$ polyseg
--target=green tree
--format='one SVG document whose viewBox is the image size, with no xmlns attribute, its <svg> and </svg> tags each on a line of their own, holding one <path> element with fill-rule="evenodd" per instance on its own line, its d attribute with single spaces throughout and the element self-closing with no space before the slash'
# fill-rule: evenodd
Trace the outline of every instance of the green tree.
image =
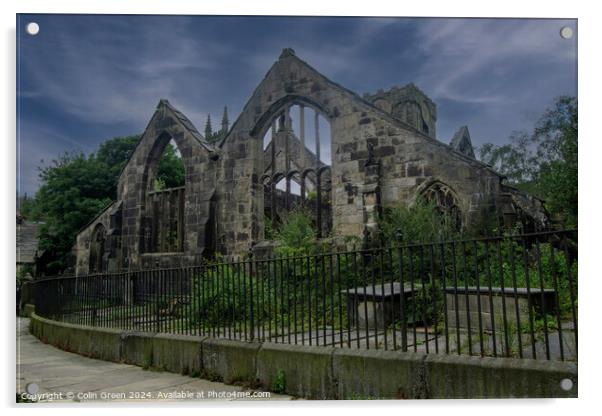
<svg viewBox="0 0 602 416">
<path fill-rule="evenodd" d="M 516 131 L 512 133 L 507 144 L 503 145 L 497 145 L 490 143 L 486 143 L 479 149 L 480 159 L 491 166 L 506 177 L 509 183 L 518 187 L 523 188 L 531 182 L 536 174 L 537 170 L 537 160 L 531 151 L 531 145 L 532 141 L 530 135 L 525 132 Z"/>
<path fill-rule="evenodd" d="M 70 154 L 66 153 L 52 162 L 49 166 L 40 169 L 40 177 L 42 184 L 36 195 L 33 213 L 34 218 L 45 222 L 40 226 L 39 235 L 39 248 L 48 251 L 54 260 L 47 265 L 47 272 L 52 274 L 63 270 L 70 264 L 70 254 L 77 231 L 93 218 L 96 214 L 111 202 L 111 195 L 114 191 L 114 178 L 107 174 L 106 165 L 92 155 L 87 157 L 82 154 Z"/>
<path fill-rule="evenodd" d="M 35 201 L 33 198 L 30 198 L 26 195 L 25 195 L 19 199 L 18 204 L 18 211 L 19 209 L 21 215 L 26 219 L 30 219 L 33 209 L 34 209 Z"/>
<path fill-rule="evenodd" d="M 130 135 L 132 136 L 117 137 L 107 140 L 100 144 L 98 151 L 96 153 L 96 159 L 106 166 L 108 176 L 114 178 L 115 186 L 112 190 L 111 194 L 111 198 L 116 198 L 116 183 L 121 172 L 140 139 L 140 135 Z"/>
<path fill-rule="evenodd" d="M 479 150 L 481 160 L 491 165 L 508 179 L 509 183 L 544 199 L 546 207 L 555 219 L 564 227 L 577 227 L 577 190 L 578 180 L 577 167 L 578 145 L 578 103 L 575 97 L 560 96 L 555 100 L 552 107 L 546 110 L 536 124 L 532 132 L 514 132 L 510 139 L 510 143 L 501 146 L 489 143 L 482 146 Z"/>
<path fill-rule="evenodd" d="M 181 157 L 174 146 L 170 143 L 168 143 L 159 161 L 158 171 L 155 184 L 155 188 L 157 190 L 182 186 L 185 184 L 185 169 Z"/>
<path fill-rule="evenodd" d="M 577 227 L 578 201 L 578 110 L 577 99 L 573 97 L 561 97 L 555 101 L 554 107 L 546 111 L 536 126 L 534 134 L 534 141 L 539 144 L 537 148 L 537 157 L 541 160 L 539 169 L 537 186 L 540 195 L 545 199 L 547 209 L 566 227 Z"/>
</svg>

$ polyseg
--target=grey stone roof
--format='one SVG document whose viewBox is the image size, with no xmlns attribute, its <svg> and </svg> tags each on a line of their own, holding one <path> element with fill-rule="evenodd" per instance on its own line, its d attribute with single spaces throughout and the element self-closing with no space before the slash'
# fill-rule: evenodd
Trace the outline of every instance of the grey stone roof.
<svg viewBox="0 0 602 416">
<path fill-rule="evenodd" d="M 24 221 L 20 224 L 17 224 L 16 239 L 16 250 L 17 248 L 16 259 L 16 263 L 34 263 L 36 254 L 38 250 L 38 242 L 37 233 L 39 225 L 38 223 L 29 223 Z"/>
<path fill-rule="evenodd" d="M 208 151 L 214 153 L 216 149 L 200 134 L 196 128 L 192 123 L 182 112 L 177 109 L 172 105 L 165 99 L 161 99 L 158 106 L 163 105 L 167 107 L 173 112 L 176 117 L 182 124 L 199 143 Z"/>
</svg>

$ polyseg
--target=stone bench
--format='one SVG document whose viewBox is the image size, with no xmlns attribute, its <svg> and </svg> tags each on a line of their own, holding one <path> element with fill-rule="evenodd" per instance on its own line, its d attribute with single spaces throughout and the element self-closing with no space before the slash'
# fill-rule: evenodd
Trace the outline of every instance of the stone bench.
<svg viewBox="0 0 602 416">
<path fill-rule="evenodd" d="M 503 310 L 505 301 L 506 322 L 514 325 L 517 323 L 516 304 L 518 302 L 518 314 L 521 324 L 529 323 L 529 312 L 528 308 L 530 300 L 535 312 L 538 316 L 545 311 L 549 315 L 555 315 L 556 299 L 556 292 L 552 289 L 531 288 L 528 292 L 526 288 L 517 288 L 516 291 L 512 288 L 486 287 L 482 287 L 478 290 L 475 286 L 463 287 L 446 287 L 445 292 L 447 307 L 448 326 L 468 329 L 468 316 L 470 316 L 470 327 L 474 331 L 479 329 L 479 300 L 480 298 L 481 322 L 483 330 L 492 330 L 491 311 L 493 310 L 495 328 L 501 328 L 503 324 Z M 456 320 L 456 310 L 459 314 Z"/>
<path fill-rule="evenodd" d="M 401 290 L 401 284 L 398 282 L 391 283 L 387 281 L 384 286 L 379 283 L 373 286 L 358 287 L 340 291 L 347 297 L 347 315 L 351 326 L 359 325 L 360 328 L 364 328 L 375 329 L 375 313 L 376 315 L 376 329 L 382 329 L 387 327 L 396 320 L 401 318 L 400 304 L 402 292 L 405 300 L 413 295 L 412 286 L 408 283 L 404 284 L 404 291 Z M 419 284 L 414 284 L 414 291 L 423 287 Z"/>
<path fill-rule="evenodd" d="M 478 330 L 479 320 L 479 297 L 480 305 L 481 326 L 485 330 L 491 330 L 491 310 L 493 309 L 495 327 L 500 328 L 503 324 L 503 306 L 505 301 L 506 323 L 517 324 L 516 305 L 518 301 L 518 313 L 521 323 L 529 323 L 529 315 L 528 306 L 530 301 L 538 317 L 543 311 L 554 316 L 556 304 L 556 292 L 552 289 L 531 288 L 528 292 L 526 288 L 516 288 L 516 298 L 514 288 L 484 287 L 469 286 L 468 288 L 462 287 L 445 287 L 448 325 L 452 327 L 468 328 L 468 316 L 470 316 L 471 330 Z M 423 288 L 421 284 L 416 283 L 413 290 L 409 283 L 405 284 L 402 292 L 400 282 L 385 282 L 384 287 L 379 283 L 373 286 L 358 287 L 340 291 L 347 297 L 347 315 L 351 326 L 359 325 L 360 328 L 376 329 L 384 329 L 397 320 L 401 320 L 401 312 L 400 306 L 402 294 L 405 302 L 413 296 L 413 291 L 419 291 Z M 443 308 L 443 300 L 438 300 L 439 306 Z M 458 301 L 456 306 L 456 294 Z M 440 316 L 441 321 L 445 318 Z M 456 320 L 456 311 L 458 316 Z"/>
</svg>

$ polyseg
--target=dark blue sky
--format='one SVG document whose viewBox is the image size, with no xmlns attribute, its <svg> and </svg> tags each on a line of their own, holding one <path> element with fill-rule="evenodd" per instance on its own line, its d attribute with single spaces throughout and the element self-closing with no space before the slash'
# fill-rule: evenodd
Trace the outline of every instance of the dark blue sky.
<svg viewBox="0 0 602 416">
<path fill-rule="evenodd" d="M 528 129 L 557 95 L 577 95 L 577 29 L 575 20 L 400 18 L 245 17 L 66 15 L 19 15 L 17 20 L 18 64 L 17 78 L 19 161 L 18 183 L 21 193 L 33 194 L 38 186 L 36 167 L 66 151 L 93 152 L 103 140 L 115 136 L 142 132 L 160 98 L 165 98 L 186 114 L 201 132 L 209 112 L 217 125 L 224 105 L 228 105 L 231 121 L 235 120 L 245 103 L 284 47 L 292 47 L 300 57 L 332 80 L 360 94 L 413 82 L 435 101 L 438 107 L 437 137 L 447 144 L 459 126 L 467 124 L 476 147 L 486 142 L 504 143 L 513 130 Z M 35 36 L 27 35 L 24 28 L 31 20 L 40 24 L 40 33 Z M 563 40 L 558 33 L 563 26 L 572 26 L 575 36 L 570 40 Z"/>
</svg>

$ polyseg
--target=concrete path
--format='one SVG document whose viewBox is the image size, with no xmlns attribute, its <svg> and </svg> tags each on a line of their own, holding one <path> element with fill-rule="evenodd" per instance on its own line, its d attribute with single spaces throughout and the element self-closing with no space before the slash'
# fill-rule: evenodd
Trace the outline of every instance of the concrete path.
<svg viewBox="0 0 602 416">
<path fill-rule="evenodd" d="M 89 358 L 63 351 L 43 343 L 29 333 L 29 319 L 18 317 L 17 330 L 17 373 L 16 385 L 18 394 L 27 393 L 34 394 L 22 397 L 41 402 L 106 402 L 175 401 L 238 400 L 290 400 L 292 397 L 261 391 L 251 390 L 240 387 L 170 373 L 145 370 L 135 366 L 108 362 Z"/>
</svg>

